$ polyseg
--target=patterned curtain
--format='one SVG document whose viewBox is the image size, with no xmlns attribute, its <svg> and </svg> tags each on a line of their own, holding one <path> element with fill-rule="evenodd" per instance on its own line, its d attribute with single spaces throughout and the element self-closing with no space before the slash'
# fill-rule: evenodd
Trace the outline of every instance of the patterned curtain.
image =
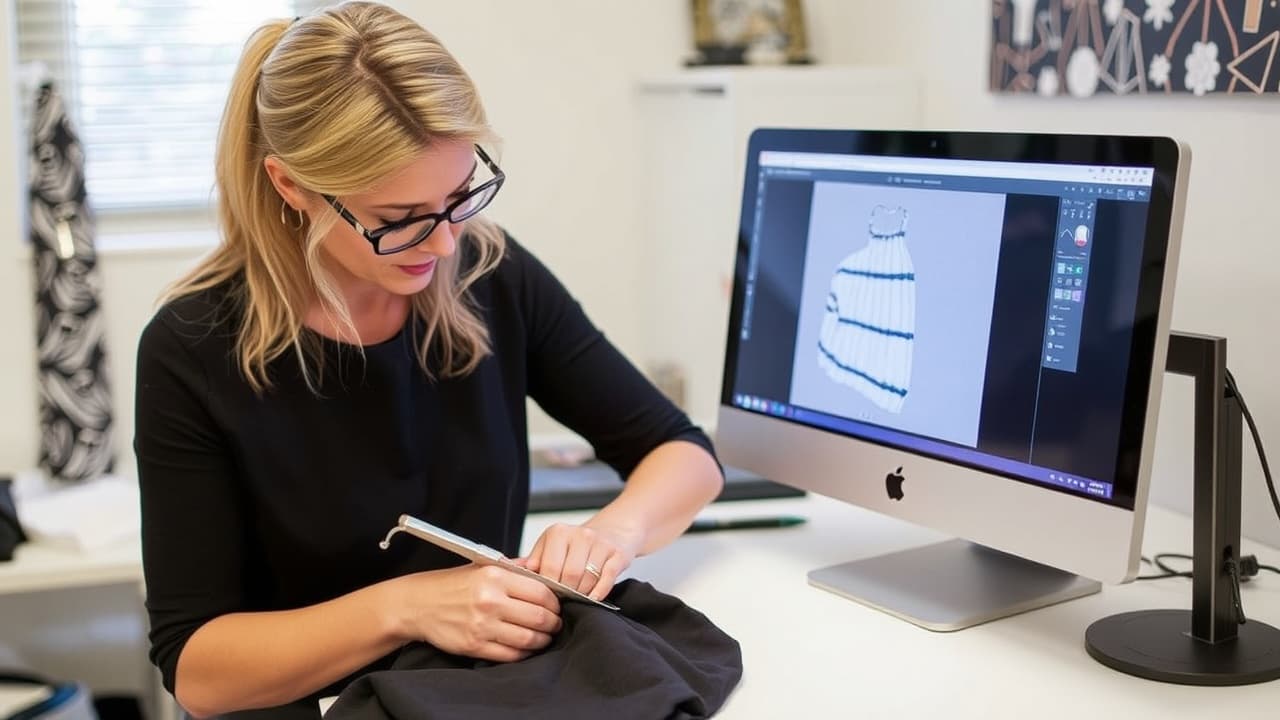
<svg viewBox="0 0 1280 720">
<path fill-rule="evenodd" d="M 99 300 L 101 285 L 93 242 L 92 214 L 86 200 L 83 150 L 66 114 L 62 100 L 51 84 L 44 84 L 39 91 L 31 126 L 30 199 L 29 211 L 36 282 L 37 338 L 41 433 L 40 467 L 53 479 L 66 482 L 89 480 L 110 472 L 114 462 L 111 437 L 112 416 L 104 352 L 104 325 Z"/>
</svg>

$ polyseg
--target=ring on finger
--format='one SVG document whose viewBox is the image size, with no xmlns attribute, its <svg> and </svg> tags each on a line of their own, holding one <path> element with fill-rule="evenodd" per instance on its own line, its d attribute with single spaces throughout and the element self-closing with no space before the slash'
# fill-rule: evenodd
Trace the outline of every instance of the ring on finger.
<svg viewBox="0 0 1280 720">
<path fill-rule="evenodd" d="M 601 577 L 601 569 L 594 564 L 588 561 L 585 565 L 584 570 L 598 579 Z"/>
</svg>

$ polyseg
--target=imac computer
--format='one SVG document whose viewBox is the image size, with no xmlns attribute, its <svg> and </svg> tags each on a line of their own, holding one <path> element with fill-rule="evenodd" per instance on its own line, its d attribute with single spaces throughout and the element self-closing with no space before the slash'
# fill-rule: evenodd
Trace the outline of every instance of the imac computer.
<svg viewBox="0 0 1280 720">
<path fill-rule="evenodd" d="M 1125 583 L 1137 574 L 1189 159 L 1186 149 L 1166 137 L 760 129 L 749 140 L 717 438 L 722 460 L 769 478 L 946 533 L 956 540 L 811 571 L 810 583 L 933 629 L 953 630 L 1094 592 L 1104 583 Z"/>
</svg>

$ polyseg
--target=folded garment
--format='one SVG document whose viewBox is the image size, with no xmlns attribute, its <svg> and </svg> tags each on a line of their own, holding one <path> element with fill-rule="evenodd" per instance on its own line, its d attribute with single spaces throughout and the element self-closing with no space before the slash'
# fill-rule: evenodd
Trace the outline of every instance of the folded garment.
<svg viewBox="0 0 1280 720">
<path fill-rule="evenodd" d="M 562 604 L 563 627 L 546 649 L 520 662 L 497 664 L 449 654 L 422 643 L 405 647 L 390 670 L 369 673 L 348 686 L 325 715 L 326 720 L 366 720 L 385 719 L 456 720 L 603 718 L 610 720 L 690 720 L 709 717 L 721 708 L 742 677 L 740 645 L 698 611 L 642 582 L 626 579 L 607 598 L 622 609 L 619 613 L 573 601 Z"/>
<path fill-rule="evenodd" d="M 118 476 L 105 476 L 80 484 L 61 487 L 41 487 L 38 492 L 28 487 L 25 492 L 17 493 L 17 514 L 21 524 L 31 539 L 46 545 L 87 552 L 138 538 L 140 530 L 140 507 L 139 492 L 136 480 Z"/>
</svg>

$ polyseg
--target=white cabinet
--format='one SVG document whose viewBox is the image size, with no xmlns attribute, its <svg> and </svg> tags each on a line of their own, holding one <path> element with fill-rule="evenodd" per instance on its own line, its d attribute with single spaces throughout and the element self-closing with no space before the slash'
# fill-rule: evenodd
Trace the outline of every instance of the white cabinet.
<svg viewBox="0 0 1280 720">
<path fill-rule="evenodd" d="M 639 129 L 639 226 L 634 235 L 640 244 L 641 297 L 646 304 L 639 311 L 646 324 L 646 364 L 676 363 L 685 374 L 685 408 L 697 423 L 713 424 L 720 391 L 730 290 L 748 136 L 757 127 L 865 129 L 911 129 L 918 126 L 922 108 L 918 81 L 908 72 L 890 68 L 817 66 L 805 67 L 695 69 L 639 81 L 637 91 Z"/>
</svg>

